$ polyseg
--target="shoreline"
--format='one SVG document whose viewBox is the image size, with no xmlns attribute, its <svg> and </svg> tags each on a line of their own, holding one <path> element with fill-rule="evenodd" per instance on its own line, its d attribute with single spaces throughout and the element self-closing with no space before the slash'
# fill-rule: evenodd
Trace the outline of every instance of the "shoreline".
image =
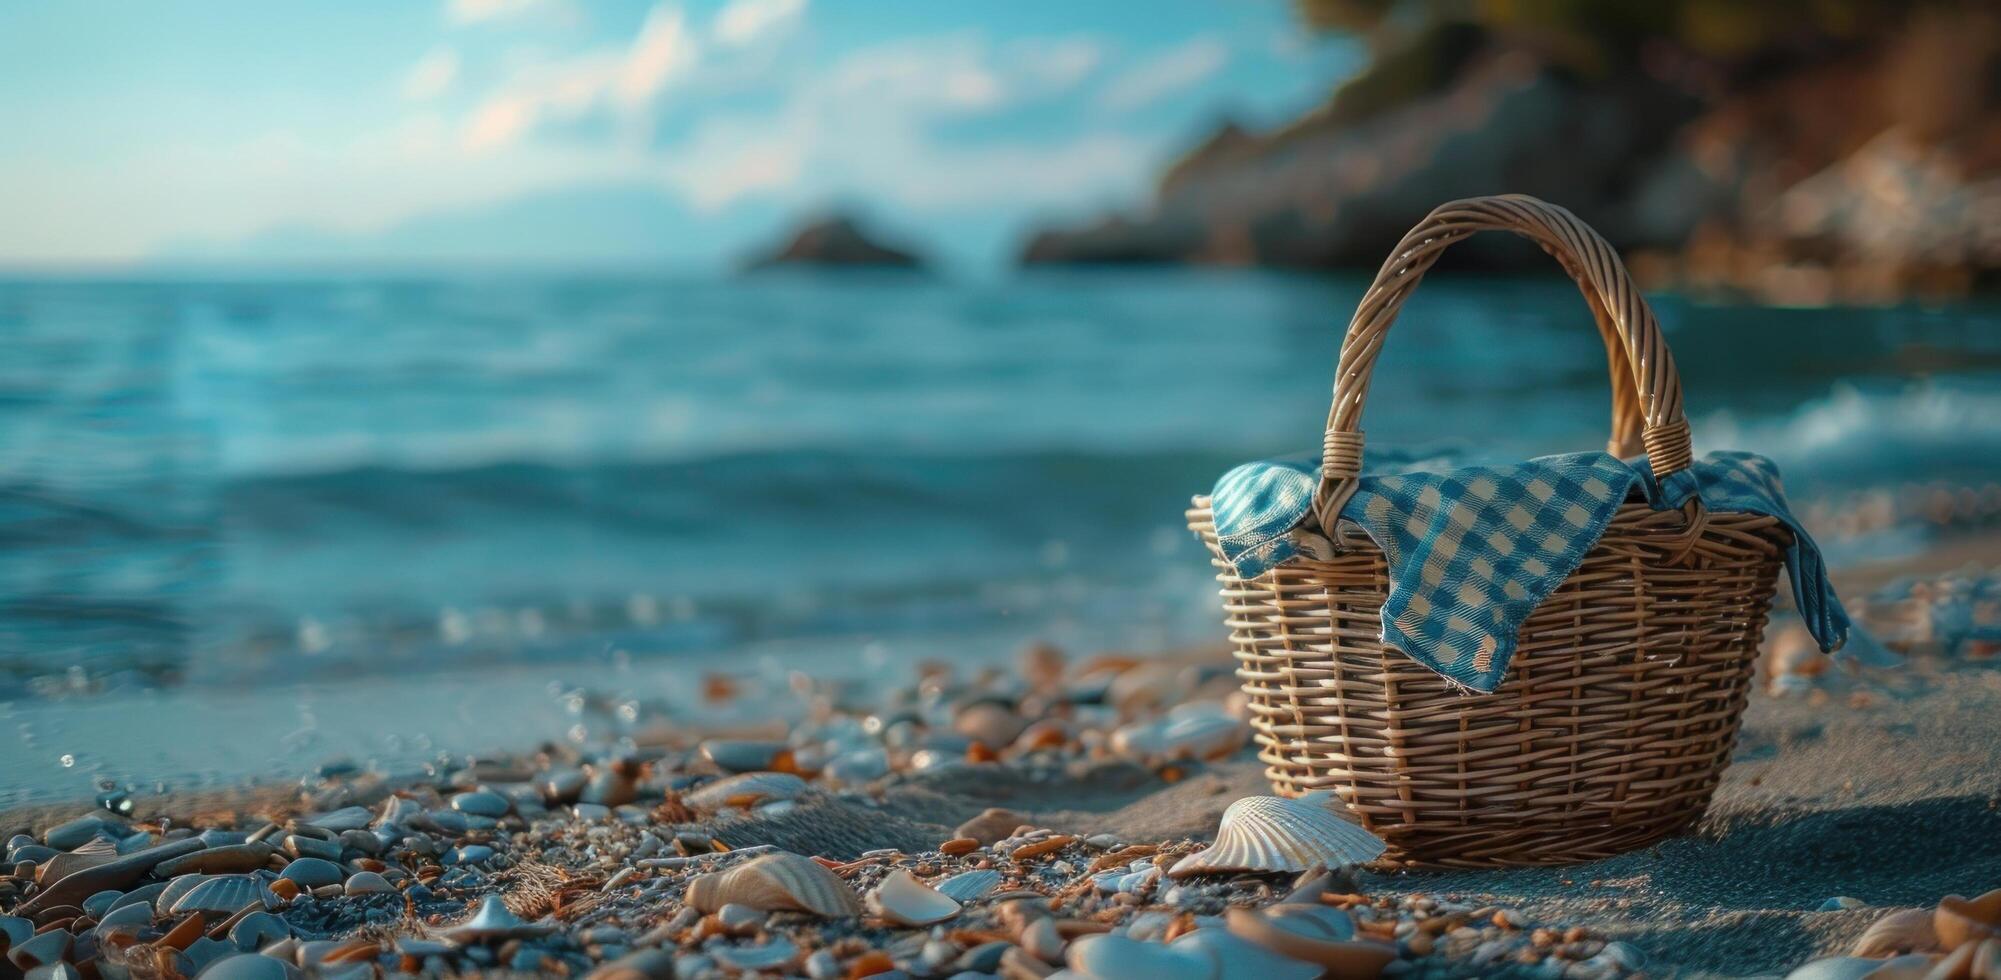
<svg viewBox="0 0 2001 980">
<path fill-rule="evenodd" d="M 1732 759 L 1705 817 L 1689 831 L 1637 852 L 1581 865 L 1473 871 L 1359 866 L 1321 877 L 1292 871 L 1171 877 L 1163 872 L 1213 844 L 1232 802 L 1271 793 L 1244 726 L 1230 656 L 1216 647 L 1079 658 L 1032 646 L 1008 665 L 916 663 L 908 680 L 814 676 L 686 680 L 700 708 L 635 697 L 621 725 L 522 732 L 523 751 L 446 757 L 388 772 L 342 763 L 306 775 L 151 796 L 42 803 L 0 810 L 10 875 L 0 876 L 0 921 L 17 953 L 37 929 L 72 936 L 63 954 L 106 977 L 246 969 L 282 957 L 294 971 L 372 964 L 386 972 L 595 972 L 608 977 L 737 975 L 769 970 L 826 978 L 898 969 L 916 977 L 974 973 L 1037 980 L 1067 965 L 1078 976 L 1101 951 L 1160 959 L 1149 975 L 1268 980 L 1291 976 L 1262 920 L 1337 932 L 1399 977 L 1781 976 L 1814 959 L 1846 954 L 1879 919 L 2001 886 L 2001 695 L 1990 571 L 1968 571 L 2001 552 L 2001 531 L 1955 536 L 1916 556 L 1838 571 L 1858 619 L 1911 658 L 1896 670 L 1788 653 L 1787 620 L 1774 627 Z M 705 904 L 691 882 L 765 860 L 818 862 L 859 916 Z M 204 915 L 177 908 L 193 885 L 236 876 L 258 898 Z M 936 924 L 899 920 L 936 903 L 933 887 L 975 891 Z M 172 850 L 171 875 L 111 871 Z M 498 932 L 467 927 L 508 915 Z M 113 905 L 150 901 L 143 917 Z"/>
</svg>

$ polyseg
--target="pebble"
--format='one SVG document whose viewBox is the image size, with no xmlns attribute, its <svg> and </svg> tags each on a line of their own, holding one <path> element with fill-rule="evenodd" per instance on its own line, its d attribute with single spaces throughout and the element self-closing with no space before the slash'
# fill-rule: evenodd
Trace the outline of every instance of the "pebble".
<svg viewBox="0 0 2001 980">
<path fill-rule="evenodd" d="M 318 858 L 330 861 L 340 860 L 342 849 L 337 842 L 296 834 L 289 834 L 282 839 L 281 846 L 284 852 L 293 859 L 306 858 Z"/>
<path fill-rule="evenodd" d="M 52 827 L 45 832 L 42 839 L 43 844 L 58 851 L 71 851 L 97 837 L 102 836 L 119 839 L 129 835 L 131 831 L 123 820 L 103 812 L 92 812 Z"/>
<path fill-rule="evenodd" d="M 218 959 L 201 972 L 199 980 L 290 980 L 296 973 L 289 964 L 274 957 L 247 953 L 239 953 Z"/>
<path fill-rule="evenodd" d="M 315 815 L 302 821 L 302 824 L 338 834 L 343 831 L 366 828 L 375 815 L 365 807 L 357 806 L 350 806 Z"/>
<path fill-rule="evenodd" d="M 300 858 L 286 865 L 280 877 L 294 882 L 307 890 L 341 883 L 346 877 L 340 866 L 331 861 L 320 858 Z"/>
<path fill-rule="evenodd" d="M 1043 917 L 1035 920 L 1023 929 L 1019 937 L 1019 944 L 1027 953 L 1045 962 L 1054 964 L 1062 962 L 1067 943 L 1058 931 L 1054 919 Z"/>
<path fill-rule="evenodd" d="M 347 896 L 355 896 L 391 893 L 395 891 L 394 886 L 378 872 L 360 871 L 349 877 L 345 883 L 344 891 Z"/>
<path fill-rule="evenodd" d="M 167 879 L 189 873 L 216 874 L 244 873 L 263 868 L 274 851 L 270 844 L 259 842 L 212 847 L 163 862 L 155 868 L 155 874 Z"/>
<path fill-rule="evenodd" d="M 839 959 L 829 950 L 821 949 L 808 956 L 805 961 L 805 969 L 807 976 L 813 980 L 836 980 L 844 975 Z"/>
<path fill-rule="evenodd" d="M 484 791 L 473 791 L 458 794 L 452 797 L 450 803 L 454 809 L 464 813 L 493 818 L 505 817 L 511 808 L 509 801 L 504 797 L 496 793 Z"/>
<path fill-rule="evenodd" d="M 744 936 L 754 933 L 765 923 L 765 913 L 745 905 L 729 903 L 718 909 L 715 914 L 718 923 L 726 931 L 732 935 Z"/>
<path fill-rule="evenodd" d="M 705 759 L 726 773 L 737 773 L 757 771 L 777 771 L 780 767 L 773 765 L 786 750 L 785 743 L 777 741 L 711 739 L 701 743 L 699 751 Z"/>
<path fill-rule="evenodd" d="M 289 926 L 280 918 L 266 911 L 253 911 L 238 919 L 227 933 L 227 940 L 240 951 L 258 951 L 268 944 L 290 937 L 291 933 Z"/>
<path fill-rule="evenodd" d="M 1015 829 L 1027 823 L 1027 818 L 1015 812 L 998 808 L 989 808 L 977 816 L 959 825 L 954 832 L 954 838 L 971 838 L 983 846 L 990 846 L 1011 836 Z"/>
</svg>

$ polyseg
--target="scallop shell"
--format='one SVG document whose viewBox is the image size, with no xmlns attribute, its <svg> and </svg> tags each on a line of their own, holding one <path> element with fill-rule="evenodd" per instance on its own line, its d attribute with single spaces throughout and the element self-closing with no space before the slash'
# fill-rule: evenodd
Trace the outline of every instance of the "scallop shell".
<svg viewBox="0 0 2001 980">
<path fill-rule="evenodd" d="M 1850 956 L 1870 958 L 1883 958 L 1911 952 L 1929 952 L 1938 948 L 1938 939 L 1933 926 L 1933 913 L 1916 909 L 1893 912 L 1881 917 L 1862 934 L 1851 951 Z"/>
<path fill-rule="evenodd" d="M 866 901 L 869 910 L 893 923 L 915 927 L 926 926 L 956 916 L 960 910 L 960 903 L 919 881 L 906 870 L 897 869 L 868 894 Z"/>
<path fill-rule="evenodd" d="M 763 911 L 791 910 L 808 912 L 829 918 L 856 917 L 862 913 L 862 905 L 847 884 L 823 866 L 809 858 L 789 852 L 775 852 L 719 872 L 701 875 L 688 882 L 685 901 L 701 912 L 713 912 L 732 902 Z"/>
<path fill-rule="evenodd" d="M 979 869 L 965 872 L 940 881 L 934 887 L 940 893 L 953 900 L 962 904 L 973 902 L 990 893 L 1001 884 L 1003 877 L 1001 871 L 990 869 Z"/>
<path fill-rule="evenodd" d="M 1933 928 L 1943 948 L 1948 952 L 1968 943 L 1976 943 L 1988 938 L 2001 937 L 2001 889 L 1996 889 L 1971 900 L 1957 895 L 1950 895 L 1940 900 L 1933 918 Z"/>
<path fill-rule="evenodd" d="M 1245 797 L 1229 805 L 1222 818 L 1214 845 L 1184 858 L 1170 869 L 1170 875 L 1177 878 L 1197 874 L 1245 871 L 1300 872 L 1316 866 L 1332 868 L 1365 863 L 1382 855 L 1387 844 L 1364 829 L 1340 818 L 1330 806 L 1331 798 L 1323 792 L 1292 799 L 1268 796 Z"/>
<path fill-rule="evenodd" d="M 67 852 L 56 854 L 38 867 L 37 878 L 45 887 L 53 884 L 78 871 L 110 863 L 118 858 L 117 843 L 108 837 L 96 836 L 89 841 Z"/>
<path fill-rule="evenodd" d="M 731 801 L 750 799 L 757 803 L 798 798 L 808 790 L 807 783 L 797 775 L 777 772 L 749 772 L 712 781 L 682 795 L 682 801 L 697 810 L 712 811 L 731 805 Z"/>
<path fill-rule="evenodd" d="M 195 911 L 231 915 L 247 907 L 269 910 L 279 904 L 277 897 L 256 874 L 211 875 L 188 890 L 175 901 L 169 909 L 170 914 L 182 914 Z"/>
<path fill-rule="evenodd" d="M 554 931 L 556 926 L 527 922 L 510 911 L 498 895 L 488 894 L 482 898 L 476 912 L 464 922 L 442 931 L 444 936 L 457 942 L 474 942 L 492 939 L 517 938 L 542 935 Z"/>
</svg>

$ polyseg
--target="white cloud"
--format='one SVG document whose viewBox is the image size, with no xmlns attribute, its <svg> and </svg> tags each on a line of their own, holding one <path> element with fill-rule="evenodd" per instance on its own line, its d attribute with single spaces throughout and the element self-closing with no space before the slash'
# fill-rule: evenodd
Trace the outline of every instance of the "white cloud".
<svg viewBox="0 0 2001 980">
<path fill-rule="evenodd" d="M 1196 38 L 1170 49 L 1132 68 L 1110 81 L 1100 95 L 1100 104 L 1106 108 L 1119 111 L 1138 109 L 1185 90 L 1209 78 L 1225 66 L 1231 56 L 1228 47 L 1217 38 Z"/>
<path fill-rule="evenodd" d="M 932 133 L 933 124 L 1053 95 L 1074 86 L 1098 65 L 1098 46 L 1085 41 L 1021 42 L 998 49 L 974 34 L 906 39 L 851 52 L 825 73 L 793 88 L 782 106 L 771 113 L 712 117 L 699 123 L 693 135 L 671 151 L 664 167 L 667 182 L 699 207 L 713 210 L 756 195 L 795 205 L 850 195 L 912 208 L 949 211 L 995 203 L 1031 207 L 1084 202 L 1137 185 L 1151 162 L 1153 146 L 1113 132 L 1042 143 L 1011 141 L 973 143 Z"/>
<path fill-rule="evenodd" d="M 460 64 L 459 56 L 452 48 L 440 47 L 427 52 L 414 64 L 405 78 L 402 90 L 405 98 L 414 101 L 428 101 L 443 95 L 450 87 L 458 75 Z"/>
<path fill-rule="evenodd" d="M 692 69 L 698 58 L 698 48 L 687 31 L 685 14 L 680 8 L 658 5 L 650 11 L 623 64 L 617 90 L 618 98 L 628 106 L 643 105 L 659 94 L 671 79 Z"/>
<path fill-rule="evenodd" d="M 1092 39 L 1080 37 L 1049 39 L 1032 39 L 1016 42 L 1006 54 L 1009 59 L 1018 62 L 1027 73 L 1040 79 L 1048 89 L 1060 91 L 1073 87 L 1098 68 L 1104 57 L 1103 47 Z"/>
<path fill-rule="evenodd" d="M 447 0 L 446 11 L 448 20 L 457 24 L 469 24 L 515 17 L 534 9 L 540 0 Z"/>
<path fill-rule="evenodd" d="M 720 43 L 733 47 L 747 46 L 796 22 L 806 9 L 806 0 L 732 0 L 715 16 L 712 30 Z"/>
<path fill-rule="evenodd" d="M 490 150 L 516 143 L 544 122 L 574 120 L 594 111 L 609 109 L 618 113 L 622 131 L 645 133 L 648 109 L 673 81 L 691 72 L 700 60 L 700 48 L 687 28 L 685 13 L 676 5 L 662 2 L 650 10 L 638 34 L 628 45 L 606 47 L 523 67 L 496 93 L 476 106 L 462 136 L 467 149 Z"/>
</svg>

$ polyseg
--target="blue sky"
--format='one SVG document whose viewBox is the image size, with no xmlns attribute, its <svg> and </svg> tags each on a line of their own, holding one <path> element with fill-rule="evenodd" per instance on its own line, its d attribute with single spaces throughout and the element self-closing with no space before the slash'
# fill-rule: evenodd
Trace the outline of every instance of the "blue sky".
<svg viewBox="0 0 2001 980">
<path fill-rule="evenodd" d="M 881 227 L 963 264 L 998 263 L 1034 221 L 1143 202 L 1154 172 L 1223 114 L 1266 125 L 1314 103 L 1359 60 L 1351 42 L 1306 37 L 1284 2 L 831 0 L 587 3 L 582 0 L 444 0 L 286 4 L 264 2 L 142 3 L 53 0 L 0 6 L 0 267 L 123 265 L 186 262 L 303 264 L 547 261 L 721 266 L 801 214 L 839 204 L 859 207 Z"/>
</svg>

